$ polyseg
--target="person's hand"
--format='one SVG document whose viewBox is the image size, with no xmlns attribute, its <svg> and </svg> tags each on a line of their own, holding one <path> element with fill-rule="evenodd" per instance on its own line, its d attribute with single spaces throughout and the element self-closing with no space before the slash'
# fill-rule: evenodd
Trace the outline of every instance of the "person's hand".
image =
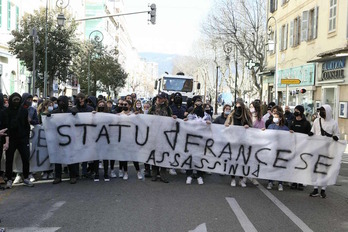
<svg viewBox="0 0 348 232">
<path fill-rule="evenodd" d="M 263 131 L 264 131 L 267 129 L 265 128 L 260 129 Z"/>
<path fill-rule="evenodd" d="M 294 133 L 294 131 L 293 130 L 289 130 L 290 133 Z"/>
<path fill-rule="evenodd" d="M 245 126 L 244 124 L 244 128 L 247 129 L 249 128 L 249 125 L 246 124 Z"/>
<path fill-rule="evenodd" d="M 308 135 L 309 136 L 313 136 L 315 134 L 313 132 L 309 132 Z"/>
<path fill-rule="evenodd" d="M 210 125 L 212 123 L 210 122 L 212 121 L 208 120 L 207 119 L 206 124 Z"/>
<path fill-rule="evenodd" d="M 172 116 L 173 119 L 177 119 L 177 116 L 175 115 Z"/>
<path fill-rule="evenodd" d="M 135 115 L 139 114 L 139 111 L 135 111 L 134 113 Z"/>
<path fill-rule="evenodd" d="M 73 111 L 72 114 L 73 115 L 75 116 L 77 112 Z"/>
<path fill-rule="evenodd" d="M 49 113 L 45 116 L 47 117 L 51 117 L 51 114 Z"/>
<path fill-rule="evenodd" d="M 6 151 L 7 151 L 9 147 L 9 143 L 7 141 L 3 146 L 3 150 Z"/>
<path fill-rule="evenodd" d="M 185 112 L 184 114 L 185 118 L 188 114 L 188 112 Z"/>
<path fill-rule="evenodd" d="M 225 124 L 225 127 L 229 127 L 229 124 Z"/>
<path fill-rule="evenodd" d="M 92 111 L 92 114 L 96 114 L 98 112 L 96 111 Z"/>
<path fill-rule="evenodd" d="M 188 118 L 184 118 L 184 121 L 188 121 Z"/>
<path fill-rule="evenodd" d="M 8 135 L 4 132 L 6 132 L 8 128 L 7 128 L 0 130 L 0 136 L 5 136 Z"/>
<path fill-rule="evenodd" d="M 333 136 L 333 140 L 338 141 L 339 139 L 337 136 Z"/>
</svg>

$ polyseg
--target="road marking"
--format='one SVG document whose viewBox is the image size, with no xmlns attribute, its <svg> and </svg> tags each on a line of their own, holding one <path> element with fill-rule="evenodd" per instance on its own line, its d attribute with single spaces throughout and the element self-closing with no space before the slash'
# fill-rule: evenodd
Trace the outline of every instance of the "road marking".
<svg viewBox="0 0 348 232">
<path fill-rule="evenodd" d="M 65 201 L 59 201 L 52 205 L 52 206 L 47 213 L 43 215 L 43 217 L 39 220 L 40 221 L 36 223 L 32 226 L 35 227 L 39 227 L 40 224 L 45 221 L 52 217 L 55 211 L 57 210 L 67 202 Z"/>
<path fill-rule="evenodd" d="M 279 200 L 259 183 L 257 187 L 258 187 L 260 191 L 261 191 L 286 215 L 303 231 L 306 232 L 314 232 L 298 217 L 287 207 Z"/>
<path fill-rule="evenodd" d="M 6 228 L 6 232 L 54 232 L 60 229 L 62 227 L 41 227 L 43 228 L 35 227 L 24 227 L 22 228 Z"/>
<path fill-rule="evenodd" d="M 245 232 L 257 232 L 256 228 L 255 228 L 251 222 L 245 214 L 235 199 L 236 198 L 229 198 L 227 197 L 226 199 L 236 216 Z"/>
<path fill-rule="evenodd" d="M 202 223 L 204 224 L 201 224 L 194 229 L 195 230 L 191 230 L 188 232 L 207 232 L 206 223 Z"/>
</svg>

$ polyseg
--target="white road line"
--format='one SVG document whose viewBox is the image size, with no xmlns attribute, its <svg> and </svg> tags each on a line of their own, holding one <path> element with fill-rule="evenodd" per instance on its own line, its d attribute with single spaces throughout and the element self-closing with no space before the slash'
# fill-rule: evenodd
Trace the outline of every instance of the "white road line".
<svg viewBox="0 0 348 232">
<path fill-rule="evenodd" d="M 236 198 L 229 198 L 227 197 L 226 199 L 236 216 L 245 232 L 257 232 L 256 228 L 255 228 L 251 222 L 245 214 L 235 199 Z"/>
<path fill-rule="evenodd" d="M 274 203 L 285 215 L 287 215 L 302 231 L 307 232 L 314 232 L 298 217 L 287 207 L 271 193 L 260 184 L 259 183 L 257 187 Z"/>
<path fill-rule="evenodd" d="M 65 201 L 59 201 L 52 205 L 52 206 L 47 213 L 43 215 L 43 217 L 32 227 L 39 227 L 40 224 L 46 220 L 47 220 L 51 217 L 52 217 L 55 211 L 57 210 L 67 202 Z"/>
<path fill-rule="evenodd" d="M 207 232 L 206 223 L 202 223 L 204 224 L 201 224 L 194 229 L 195 230 L 191 230 L 188 232 Z"/>
<path fill-rule="evenodd" d="M 6 232 L 54 232 L 60 229 L 62 227 L 41 227 L 43 228 L 35 227 L 24 227 L 22 228 L 6 228 Z"/>
</svg>

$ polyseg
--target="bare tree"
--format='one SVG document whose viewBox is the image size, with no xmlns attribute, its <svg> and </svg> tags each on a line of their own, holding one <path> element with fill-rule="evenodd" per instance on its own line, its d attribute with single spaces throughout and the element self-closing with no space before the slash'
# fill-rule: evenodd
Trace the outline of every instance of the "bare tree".
<svg viewBox="0 0 348 232">
<path fill-rule="evenodd" d="M 215 11 L 211 13 L 207 20 L 203 25 L 203 32 L 213 41 L 218 41 L 222 44 L 229 42 L 237 49 L 239 54 L 246 61 L 252 60 L 253 61 L 260 64 L 258 67 L 253 67 L 250 72 L 254 89 L 247 91 L 258 91 L 260 96 L 260 94 L 262 87 L 257 75 L 258 72 L 262 72 L 265 66 L 265 58 L 264 54 L 265 40 L 264 36 L 266 20 L 266 1 L 262 0 L 220 0 L 215 2 Z"/>
</svg>

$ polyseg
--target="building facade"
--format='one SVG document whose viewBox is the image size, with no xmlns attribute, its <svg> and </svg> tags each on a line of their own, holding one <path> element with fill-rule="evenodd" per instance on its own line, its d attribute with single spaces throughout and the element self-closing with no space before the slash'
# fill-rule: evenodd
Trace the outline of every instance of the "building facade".
<svg viewBox="0 0 348 232">
<path fill-rule="evenodd" d="M 335 0 L 305 0 L 301 1 L 289 0 L 268 0 L 268 26 L 272 29 L 269 34 L 270 40 L 275 41 L 275 49 L 267 51 L 266 69 L 269 71 L 263 75 L 263 99 L 270 101 L 275 100 L 275 72 L 277 72 L 278 80 L 278 104 L 284 105 L 289 104 L 292 108 L 298 104 L 304 105 L 306 112 L 309 116 L 316 112 L 317 108 L 324 104 L 328 104 L 332 107 L 334 119 L 338 121 L 342 138 L 347 140 L 348 128 L 348 117 L 347 113 L 348 91 L 348 69 L 347 65 L 348 57 L 348 2 Z M 286 79 L 298 79 L 300 84 L 281 84 L 287 81 Z"/>
</svg>

